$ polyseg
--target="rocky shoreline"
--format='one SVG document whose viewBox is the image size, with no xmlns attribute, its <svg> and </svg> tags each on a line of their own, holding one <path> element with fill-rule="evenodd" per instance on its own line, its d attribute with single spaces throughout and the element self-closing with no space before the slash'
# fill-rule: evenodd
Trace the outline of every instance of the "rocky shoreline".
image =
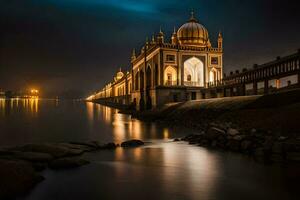
<svg viewBox="0 0 300 200">
<path fill-rule="evenodd" d="M 182 126 L 196 130 L 200 134 L 189 135 L 176 141 L 182 140 L 190 143 L 196 145 L 238 152 L 252 156 L 257 160 L 267 162 L 279 162 L 283 163 L 300 162 L 300 90 L 297 89 L 288 91 L 261 96 L 230 97 L 215 99 L 209 99 L 169 104 L 162 108 L 150 111 L 136 112 L 131 113 L 132 117 L 145 121 L 161 123 L 171 127 Z"/>
<path fill-rule="evenodd" d="M 103 144 L 96 141 L 86 142 L 55 143 L 33 144 L 28 144 L 21 146 L 9 148 L 0 148 L 0 199 L 14 199 L 17 197 L 25 195 L 36 185 L 45 178 L 39 173 L 47 168 L 54 170 L 57 170 L 74 168 L 89 164 L 89 161 L 81 158 L 80 156 L 87 152 L 91 152 L 103 150 L 113 150 L 119 147 L 122 148 L 135 147 L 144 145 L 144 142 L 137 140 L 129 140 L 120 144 L 110 143 Z"/>
<path fill-rule="evenodd" d="M 212 148 L 242 153 L 253 157 L 256 161 L 268 163 L 278 162 L 287 164 L 288 163 L 300 163 L 300 137 L 275 136 L 270 132 L 259 131 L 255 129 L 247 130 L 240 131 L 234 128 L 231 128 L 231 123 L 227 124 L 213 124 L 205 131 L 203 131 L 199 134 L 195 134 L 189 135 L 179 139 L 175 139 L 174 141 L 185 141 L 192 145 L 195 145 Z"/>
</svg>

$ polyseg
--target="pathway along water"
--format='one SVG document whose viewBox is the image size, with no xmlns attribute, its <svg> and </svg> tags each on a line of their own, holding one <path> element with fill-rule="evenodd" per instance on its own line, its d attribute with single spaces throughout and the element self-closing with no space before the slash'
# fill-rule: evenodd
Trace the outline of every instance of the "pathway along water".
<svg viewBox="0 0 300 200">
<path fill-rule="evenodd" d="M 92 161 L 89 165 L 73 170 L 59 171 L 46 170 L 42 173 L 47 179 L 41 183 L 24 199 L 33 200 L 97 199 L 196 199 L 295 199 L 300 194 L 297 190 L 299 175 L 299 166 L 264 165 L 253 161 L 245 156 L 228 152 L 215 151 L 196 146 L 192 146 L 182 142 L 174 143 L 170 139 L 174 137 L 179 137 L 191 133 L 191 130 L 168 128 L 155 124 L 149 124 L 134 120 L 130 116 L 119 114 L 116 110 L 96 104 L 80 102 L 66 101 L 59 102 L 48 100 L 0 100 L 0 113 L 1 145 L 14 145 L 32 142 L 48 142 L 94 140 L 121 142 L 121 141 L 134 138 L 152 142 L 148 145 L 139 148 L 110 150 L 87 154 L 83 156 Z"/>
</svg>

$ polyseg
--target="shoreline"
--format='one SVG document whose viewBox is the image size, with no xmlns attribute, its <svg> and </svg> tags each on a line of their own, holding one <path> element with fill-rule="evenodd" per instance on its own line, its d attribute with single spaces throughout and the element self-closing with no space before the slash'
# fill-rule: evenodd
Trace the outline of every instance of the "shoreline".
<svg viewBox="0 0 300 200">
<path fill-rule="evenodd" d="M 185 141 L 195 145 L 236 152 L 252 156 L 258 160 L 262 160 L 266 162 L 276 162 L 287 163 L 300 162 L 300 89 L 295 89 L 287 91 L 261 96 L 258 95 L 254 96 L 230 97 L 174 103 L 166 105 L 162 108 L 149 111 L 142 112 L 125 109 L 120 109 L 120 113 L 129 115 L 142 121 L 146 121 L 158 123 L 162 123 L 167 126 L 174 127 L 187 127 L 200 133 L 184 137 L 175 139 L 175 141 Z"/>
<path fill-rule="evenodd" d="M 144 142 L 139 140 L 129 140 L 121 143 L 122 144 L 108 143 L 102 144 L 96 141 L 82 142 L 49 143 L 29 144 L 8 148 L 0 148 L 0 199 L 15 199 L 18 197 L 23 197 L 29 193 L 34 187 L 45 179 L 40 173 L 46 169 L 57 170 L 65 170 L 80 167 L 88 164 L 91 162 L 82 158 L 83 153 L 102 151 L 103 150 L 114 150 L 117 148 L 125 148 L 138 147 L 144 145 Z"/>
</svg>

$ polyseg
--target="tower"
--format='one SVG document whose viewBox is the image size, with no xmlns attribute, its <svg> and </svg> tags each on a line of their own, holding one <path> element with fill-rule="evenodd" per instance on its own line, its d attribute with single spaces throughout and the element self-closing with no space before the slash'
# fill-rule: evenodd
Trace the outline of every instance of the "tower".
<svg viewBox="0 0 300 200">
<path fill-rule="evenodd" d="M 221 49 L 223 48 L 223 38 L 221 32 L 219 32 L 218 39 L 218 48 Z"/>
<path fill-rule="evenodd" d="M 164 42 L 164 32 L 163 34 L 162 30 L 160 26 L 160 30 L 157 37 L 157 41 L 159 44 L 163 44 Z"/>
<path fill-rule="evenodd" d="M 135 48 L 134 50 L 133 48 L 132 52 L 131 61 L 134 61 L 136 58 Z"/>
<path fill-rule="evenodd" d="M 176 30 L 174 26 L 174 30 L 171 38 L 171 42 L 174 46 L 175 45 L 178 43 Z"/>
</svg>

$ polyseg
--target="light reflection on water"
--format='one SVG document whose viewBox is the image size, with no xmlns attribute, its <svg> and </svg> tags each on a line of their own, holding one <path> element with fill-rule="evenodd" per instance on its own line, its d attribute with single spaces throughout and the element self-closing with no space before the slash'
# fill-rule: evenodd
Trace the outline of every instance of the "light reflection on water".
<svg viewBox="0 0 300 200">
<path fill-rule="evenodd" d="M 294 185 L 293 178 L 289 177 L 288 168 L 274 165 L 266 166 L 252 161 L 241 155 L 223 152 L 209 150 L 204 148 L 183 143 L 165 142 L 160 141 L 147 145 L 143 147 L 102 151 L 86 154 L 82 157 L 91 161 L 91 164 L 78 169 L 55 172 L 48 169 L 44 174 L 47 179 L 40 184 L 36 188 L 26 199 L 31 200 L 50 200 L 54 199 L 59 200 L 72 199 L 76 200 L 87 199 L 91 200 L 106 199 L 112 200 L 125 199 L 192 200 L 229 200 L 236 199 L 251 200 L 256 199 L 261 200 L 270 199 L 274 200 L 291 199 L 296 199 L 297 193 L 297 187 Z"/>
<path fill-rule="evenodd" d="M 10 99 L 0 99 L 0 111 L 2 115 L 6 115 L 11 113 L 9 112 L 15 112 L 12 110 L 18 110 L 22 109 L 27 110 L 25 111 L 32 114 L 37 113 L 38 113 L 39 103 L 39 99 L 37 98 L 25 98 L 27 99 L 19 98 L 14 98 Z"/>
<path fill-rule="evenodd" d="M 0 141 L 2 145 L 13 145 L 32 142 L 51 142 L 96 140 L 106 142 L 114 141 L 119 143 L 125 140 L 134 138 L 152 142 L 144 147 L 127 149 L 118 148 L 114 151 L 102 151 L 83 155 L 93 162 L 89 165 L 78 169 L 55 172 L 50 170 L 44 172 L 46 180 L 39 184 L 32 193 L 24 199 L 31 200 L 42 200 L 88 199 L 92 200 L 105 199 L 172 199 L 176 200 L 189 199 L 193 200 L 204 199 L 241 199 L 245 200 L 260 199 L 291 199 L 298 195 L 297 184 L 299 180 L 287 167 L 273 166 L 267 166 L 256 163 L 244 156 L 230 153 L 215 151 L 179 142 L 180 143 L 169 142 L 170 138 L 179 137 L 191 133 L 188 129 L 169 128 L 153 123 L 144 123 L 127 115 L 119 114 L 117 110 L 96 104 L 70 101 L 17 99 L 11 100 L 0 100 Z"/>
<path fill-rule="evenodd" d="M 0 99 L 0 128 L 3 132 L 0 136 L 0 145 L 10 145 L 37 142 L 85 141 L 95 140 L 103 142 L 113 142 L 120 143 L 125 140 L 132 139 L 152 140 L 163 139 L 167 140 L 186 133 L 174 130 L 170 131 L 170 129 L 153 123 L 144 123 L 138 120 L 132 118 L 128 115 L 118 113 L 118 110 L 97 104 L 87 102 L 50 100 L 42 99 L 10 99 L 8 100 Z"/>
</svg>

